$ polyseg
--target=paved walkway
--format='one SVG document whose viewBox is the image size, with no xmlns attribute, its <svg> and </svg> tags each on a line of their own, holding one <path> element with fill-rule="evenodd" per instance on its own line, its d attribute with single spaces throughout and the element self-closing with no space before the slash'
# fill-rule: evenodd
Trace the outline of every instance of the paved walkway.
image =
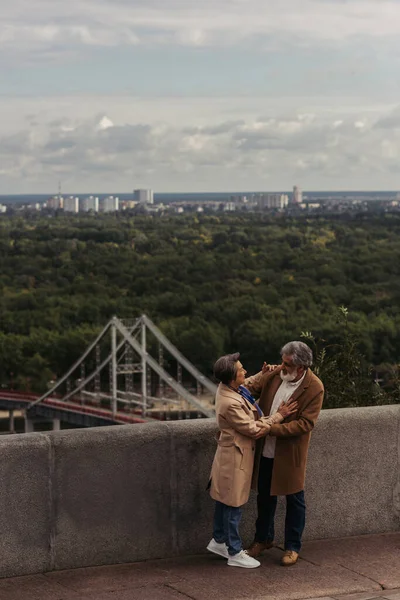
<svg viewBox="0 0 400 600">
<path fill-rule="evenodd" d="M 278 564 L 283 551 L 277 547 L 264 553 L 261 568 L 250 570 L 228 567 L 225 560 L 210 554 L 173 559 L 166 559 L 133 564 L 87 568 L 0 580 L 0 600 L 294 600 L 306 598 L 317 600 L 372 600 L 378 599 L 400 600 L 400 533 L 306 542 L 300 560 L 295 566 L 284 568 Z"/>
</svg>

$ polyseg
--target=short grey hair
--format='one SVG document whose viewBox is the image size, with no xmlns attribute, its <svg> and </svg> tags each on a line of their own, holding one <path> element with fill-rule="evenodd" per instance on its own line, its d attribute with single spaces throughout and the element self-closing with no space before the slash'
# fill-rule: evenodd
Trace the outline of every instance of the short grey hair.
<svg viewBox="0 0 400 600">
<path fill-rule="evenodd" d="M 235 353 L 233 354 L 225 355 L 219 358 L 214 365 L 213 369 L 216 380 L 226 385 L 235 380 L 236 379 L 237 369 L 236 364 L 240 357 L 240 353 Z"/>
<path fill-rule="evenodd" d="M 306 343 L 299 341 L 293 341 L 284 345 L 281 350 L 281 356 L 286 355 L 292 357 L 293 363 L 296 366 L 306 367 L 306 368 L 311 366 L 313 362 L 313 355 L 312 351 Z"/>
</svg>

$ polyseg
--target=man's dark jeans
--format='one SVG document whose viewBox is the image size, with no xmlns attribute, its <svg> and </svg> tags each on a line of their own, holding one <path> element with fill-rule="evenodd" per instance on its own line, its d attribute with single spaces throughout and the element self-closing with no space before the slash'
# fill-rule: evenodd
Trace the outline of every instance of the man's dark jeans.
<svg viewBox="0 0 400 600">
<path fill-rule="evenodd" d="M 242 514 L 242 509 L 239 507 L 234 507 L 228 506 L 216 500 L 214 519 L 213 536 L 216 542 L 221 543 L 225 543 L 228 548 L 229 555 L 232 556 L 238 553 L 242 550 L 242 542 L 239 533 L 239 526 Z"/>
<path fill-rule="evenodd" d="M 269 542 L 274 540 L 274 520 L 277 503 L 277 496 L 271 496 L 270 493 L 274 459 L 261 457 L 258 480 L 258 495 L 257 500 L 258 514 L 258 518 L 256 522 L 256 528 L 255 541 L 260 542 Z M 301 539 L 305 524 L 305 508 L 304 490 L 300 492 L 286 496 L 285 543 L 285 550 L 293 550 L 299 553 L 301 546 Z"/>
</svg>

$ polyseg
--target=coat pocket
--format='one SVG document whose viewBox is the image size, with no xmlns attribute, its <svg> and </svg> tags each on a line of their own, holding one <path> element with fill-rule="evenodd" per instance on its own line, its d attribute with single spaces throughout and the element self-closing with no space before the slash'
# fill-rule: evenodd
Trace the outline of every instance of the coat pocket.
<svg viewBox="0 0 400 600">
<path fill-rule="evenodd" d="M 229 492 L 232 488 L 234 473 L 236 466 L 236 453 L 238 452 L 232 441 L 223 441 L 222 443 L 219 441 L 212 469 L 212 475 L 213 483 L 218 493 L 222 494 L 224 490 Z"/>
<path fill-rule="evenodd" d="M 244 463 L 245 449 L 243 448 L 238 444 L 237 445 L 236 440 L 234 445 L 235 451 L 235 467 L 240 469 L 241 470 L 245 469 L 244 468 Z"/>
</svg>

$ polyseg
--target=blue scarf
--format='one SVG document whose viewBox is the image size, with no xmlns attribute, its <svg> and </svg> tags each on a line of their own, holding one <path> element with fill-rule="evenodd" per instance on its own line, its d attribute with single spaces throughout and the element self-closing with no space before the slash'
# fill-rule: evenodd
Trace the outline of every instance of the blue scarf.
<svg viewBox="0 0 400 600">
<path fill-rule="evenodd" d="M 260 417 L 264 416 L 263 412 L 259 406 L 258 404 L 250 393 L 245 387 L 241 385 L 237 390 L 240 395 L 254 406 L 255 406 L 257 410 Z"/>
</svg>

